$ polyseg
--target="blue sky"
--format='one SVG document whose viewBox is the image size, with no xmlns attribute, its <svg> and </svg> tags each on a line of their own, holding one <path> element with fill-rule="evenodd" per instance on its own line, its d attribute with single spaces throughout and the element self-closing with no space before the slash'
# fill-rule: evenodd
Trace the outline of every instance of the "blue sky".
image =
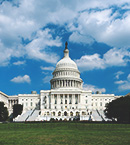
<svg viewBox="0 0 130 145">
<path fill-rule="evenodd" d="M 95 92 L 98 90 L 109 94 L 113 93 L 117 95 L 124 95 L 130 92 L 130 0 L 91 0 L 71 0 L 67 1 L 55 0 L 54 1 L 50 0 L 0 0 L 0 91 L 1 91 L 9 95 L 15 95 L 25 93 L 29 93 L 35 89 L 38 93 L 42 90 L 46 90 L 50 89 L 50 80 L 52 77 L 52 73 L 57 63 L 63 56 L 64 45 L 67 40 L 68 42 L 68 47 L 70 51 L 70 57 L 76 62 L 81 73 L 81 77 L 84 82 L 83 86 L 85 90 L 91 90 Z"/>
</svg>

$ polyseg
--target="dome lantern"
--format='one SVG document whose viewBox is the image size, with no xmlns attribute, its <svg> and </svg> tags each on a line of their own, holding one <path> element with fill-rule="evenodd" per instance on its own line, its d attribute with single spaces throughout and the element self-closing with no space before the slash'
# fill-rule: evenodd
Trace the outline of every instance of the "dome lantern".
<svg viewBox="0 0 130 145">
<path fill-rule="evenodd" d="M 67 40 L 65 44 L 64 57 L 69 57 L 69 51 L 67 46 L 68 46 Z"/>
</svg>

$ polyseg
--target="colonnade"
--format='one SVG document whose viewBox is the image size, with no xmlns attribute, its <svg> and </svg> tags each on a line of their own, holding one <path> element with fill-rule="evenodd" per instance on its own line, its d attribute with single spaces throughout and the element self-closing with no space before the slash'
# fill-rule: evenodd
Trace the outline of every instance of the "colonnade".
<svg viewBox="0 0 130 145">
<path fill-rule="evenodd" d="M 51 83 L 51 87 L 52 89 L 55 88 L 70 87 L 82 88 L 82 83 L 78 81 L 74 80 L 56 80 L 52 82 Z"/>
<path fill-rule="evenodd" d="M 18 104 L 18 99 L 10 99 L 12 100 L 8 100 L 9 109 L 10 108 L 12 108 L 14 104 Z"/>
<path fill-rule="evenodd" d="M 51 103 L 50 101 L 51 105 L 51 109 L 55 109 L 56 106 L 57 109 L 61 109 L 62 106 L 64 111 L 64 109 L 70 109 L 70 106 L 75 106 L 77 103 L 77 106 L 80 102 L 80 98 L 81 100 L 80 95 L 81 94 L 55 94 L 51 95 Z"/>
<path fill-rule="evenodd" d="M 80 77 L 80 73 L 76 71 L 77 72 L 70 70 L 72 71 L 59 71 L 54 73 L 53 76 L 54 77 L 67 76 L 74 76 L 79 78 Z"/>
</svg>

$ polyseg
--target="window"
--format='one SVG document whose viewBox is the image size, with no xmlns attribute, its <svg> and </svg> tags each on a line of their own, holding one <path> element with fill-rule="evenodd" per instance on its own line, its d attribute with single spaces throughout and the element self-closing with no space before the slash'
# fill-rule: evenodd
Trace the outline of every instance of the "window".
<svg viewBox="0 0 130 145">
<path fill-rule="evenodd" d="M 28 103 L 26 103 L 26 106 L 28 106 Z"/>
<path fill-rule="evenodd" d="M 67 106 L 65 106 L 65 109 L 67 109 Z"/>
<path fill-rule="evenodd" d="M 78 95 L 75 95 L 75 104 L 78 104 Z"/>
<path fill-rule="evenodd" d="M 86 115 L 86 113 L 84 112 L 82 112 L 82 115 Z"/>
<path fill-rule="evenodd" d="M 79 116 L 79 112 L 76 112 L 76 116 Z"/>
<path fill-rule="evenodd" d="M 87 95 L 86 97 L 88 97 Z"/>
<path fill-rule="evenodd" d="M 57 100 L 55 98 L 55 104 L 57 104 Z"/>
<path fill-rule="evenodd" d="M 72 104 L 72 95 L 69 95 L 69 104 Z"/>
<path fill-rule="evenodd" d="M 73 116 L 73 112 L 70 112 L 70 116 Z"/>
<path fill-rule="evenodd" d="M 63 95 L 60 96 L 61 100 L 61 104 L 63 104 Z"/>
<path fill-rule="evenodd" d="M 65 95 L 65 104 L 67 104 L 67 95 Z"/>
<path fill-rule="evenodd" d="M 61 112 L 58 112 L 58 116 L 61 116 Z"/>
<path fill-rule="evenodd" d="M 53 116 L 55 116 L 55 112 L 53 112 Z"/>
<path fill-rule="evenodd" d="M 100 106 L 102 106 L 102 102 L 100 102 Z"/>
<path fill-rule="evenodd" d="M 31 101 L 31 106 L 33 106 L 33 103 Z"/>
<path fill-rule="evenodd" d="M 57 104 L 57 95 L 54 95 L 55 100 L 55 104 Z"/>
<path fill-rule="evenodd" d="M 86 103 L 87 105 L 87 101 L 86 99 Z"/>
</svg>

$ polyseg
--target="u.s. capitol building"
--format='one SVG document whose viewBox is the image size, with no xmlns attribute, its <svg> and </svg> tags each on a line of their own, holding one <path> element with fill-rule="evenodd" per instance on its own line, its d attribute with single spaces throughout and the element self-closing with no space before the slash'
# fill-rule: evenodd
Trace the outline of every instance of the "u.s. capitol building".
<svg viewBox="0 0 130 145">
<path fill-rule="evenodd" d="M 31 94 L 19 94 L 15 96 L 9 96 L 1 92 L 0 93 L 0 101 L 1 101 L 5 102 L 6 106 L 7 106 L 10 113 L 11 113 L 13 104 L 22 104 L 23 106 L 23 113 L 14 120 L 17 121 L 42 121 L 46 120 L 48 121 L 52 118 L 60 120 L 72 120 L 79 117 L 81 121 L 82 120 L 87 120 L 100 121 L 105 120 L 105 117 L 103 111 L 105 108 L 106 103 L 107 103 L 118 97 L 120 97 L 113 94 L 100 94 L 102 93 L 93 94 L 91 90 L 87 91 L 83 90 L 83 82 L 81 78 L 80 77 L 80 73 L 76 64 L 69 56 L 69 51 L 67 45 L 67 41 L 65 47 L 64 52 L 64 56 L 57 64 L 55 69 L 53 73 L 53 78 L 50 80 L 51 88 L 50 90 L 41 90 L 39 95 L 34 91 L 33 90 Z"/>
</svg>

